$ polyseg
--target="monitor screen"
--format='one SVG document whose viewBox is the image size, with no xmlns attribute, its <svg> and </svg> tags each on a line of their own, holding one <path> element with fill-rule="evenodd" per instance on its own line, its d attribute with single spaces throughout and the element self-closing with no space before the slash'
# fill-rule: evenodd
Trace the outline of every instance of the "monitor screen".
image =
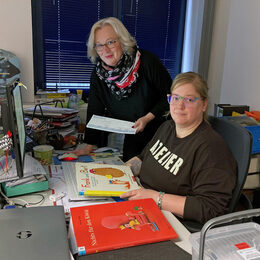
<svg viewBox="0 0 260 260">
<path fill-rule="evenodd" d="M 17 84 L 13 90 L 14 111 L 15 112 L 16 120 L 17 131 L 19 143 L 20 154 L 22 158 L 24 158 L 25 148 L 25 142 L 26 138 L 25 133 L 24 119 L 22 102 L 21 95 L 20 87 Z"/>
<path fill-rule="evenodd" d="M 12 134 L 13 145 L 12 149 L 14 153 L 16 165 L 17 173 L 18 177 L 23 177 L 23 171 L 25 152 L 25 144 L 26 140 L 24 120 L 22 101 L 21 92 L 19 84 L 15 80 L 14 83 L 8 84 L 6 87 L 6 100 L 1 102 L 1 115 L 3 127 L 3 131 L 5 135 L 9 130 Z"/>
</svg>

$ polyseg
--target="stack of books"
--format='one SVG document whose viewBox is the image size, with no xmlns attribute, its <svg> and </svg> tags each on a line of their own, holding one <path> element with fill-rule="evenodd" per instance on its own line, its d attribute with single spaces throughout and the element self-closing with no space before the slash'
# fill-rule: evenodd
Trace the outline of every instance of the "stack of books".
<svg viewBox="0 0 260 260">
<path fill-rule="evenodd" d="M 179 237 L 178 236 L 161 211 L 152 199 L 136 200 L 104 203 L 93 205 L 71 208 L 70 212 L 72 221 L 71 230 L 71 245 L 73 253 L 77 252 L 80 255 L 91 254 L 116 249 L 169 240 Z M 140 188 L 129 166 L 121 165 L 75 162 L 75 173 L 78 195 L 90 198 L 94 200 L 98 197 L 103 198 L 118 196 L 125 192 Z"/>
<path fill-rule="evenodd" d="M 63 137 L 77 133 L 76 132 L 76 123 L 79 119 L 78 114 L 78 110 L 76 109 L 65 108 L 57 107 L 46 105 L 36 105 L 36 107 L 31 107 L 24 109 L 24 114 L 32 118 L 39 118 L 43 123 L 33 131 L 38 132 L 48 131 L 49 134 L 53 134 L 57 133 L 63 136 Z"/>
</svg>

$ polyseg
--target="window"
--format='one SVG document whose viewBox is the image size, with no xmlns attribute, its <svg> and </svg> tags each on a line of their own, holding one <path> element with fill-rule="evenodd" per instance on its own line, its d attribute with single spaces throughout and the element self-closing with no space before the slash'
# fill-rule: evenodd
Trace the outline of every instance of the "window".
<svg viewBox="0 0 260 260">
<path fill-rule="evenodd" d="M 89 89 L 90 76 L 94 66 L 87 58 L 87 52 L 86 43 L 91 27 L 97 20 L 110 16 L 114 16 L 118 18 L 122 21 L 129 31 L 136 39 L 139 47 L 149 50 L 157 54 L 173 78 L 181 69 L 181 58 L 183 41 L 186 1 L 182 0 L 112 0 L 32 0 L 33 37 L 34 45 L 34 66 L 35 92 L 39 89 Z"/>
</svg>

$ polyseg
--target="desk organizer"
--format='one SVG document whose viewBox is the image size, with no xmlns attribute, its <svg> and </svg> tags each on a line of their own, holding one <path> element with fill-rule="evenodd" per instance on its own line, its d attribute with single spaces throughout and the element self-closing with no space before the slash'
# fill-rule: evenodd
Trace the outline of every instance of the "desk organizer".
<svg viewBox="0 0 260 260">
<path fill-rule="evenodd" d="M 5 183 L 2 183 L 2 187 L 7 197 L 11 197 L 21 195 L 30 193 L 35 192 L 43 191 L 44 190 L 48 190 L 49 186 L 48 179 L 46 181 L 42 181 L 42 182 L 22 184 L 12 187 L 7 187 Z"/>
<path fill-rule="evenodd" d="M 252 154 L 256 154 L 260 153 L 260 125 L 257 125 L 258 124 L 254 122 L 256 121 L 250 117 L 246 116 L 239 116 L 235 117 L 229 116 L 225 116 L 222 118 L 229 120 L 242 126 L 248 130 L 252 135 L 253 140 L 252 145 Z M 251 124 L 249 125 L 246 124 Z M 255 125 L 253 125 L 254 123 Z"/>
<path fill-rule="evenodd" d="M 260 225 L 252 222 L 249 223 L 237 224 L 212 229 L 207 233 L 206 238 L 204 253 L 204 260 L 221 259 L 228 259 L 232 260 L 243 259 L 252 259 L 250 258 L 242 258 L 248 256 L 251 254 L 257 254 L 260 258 Z M 192 245 L 192 259 L 194 260 L 199 259 L 200 232 L 192 233 L 190 237 L 190 241 Z"/>
</svg>

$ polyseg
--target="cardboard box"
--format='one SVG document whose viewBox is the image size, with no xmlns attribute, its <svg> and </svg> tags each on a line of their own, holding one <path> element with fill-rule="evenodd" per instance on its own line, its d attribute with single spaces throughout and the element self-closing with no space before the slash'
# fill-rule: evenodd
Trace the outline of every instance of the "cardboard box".
<svg viewBox="0 0 260 260">
<path fill-rule="evenodd" d="M 249 111 L 249 106 L 245 105 L 240 105 L 222 104 L 215 104 L 214 107 L 214 116 L 218 117 L 227 116 L 232 116 L 232 113 L 233 111 L 244 115 L 245 111 Z"/>
</svg>

